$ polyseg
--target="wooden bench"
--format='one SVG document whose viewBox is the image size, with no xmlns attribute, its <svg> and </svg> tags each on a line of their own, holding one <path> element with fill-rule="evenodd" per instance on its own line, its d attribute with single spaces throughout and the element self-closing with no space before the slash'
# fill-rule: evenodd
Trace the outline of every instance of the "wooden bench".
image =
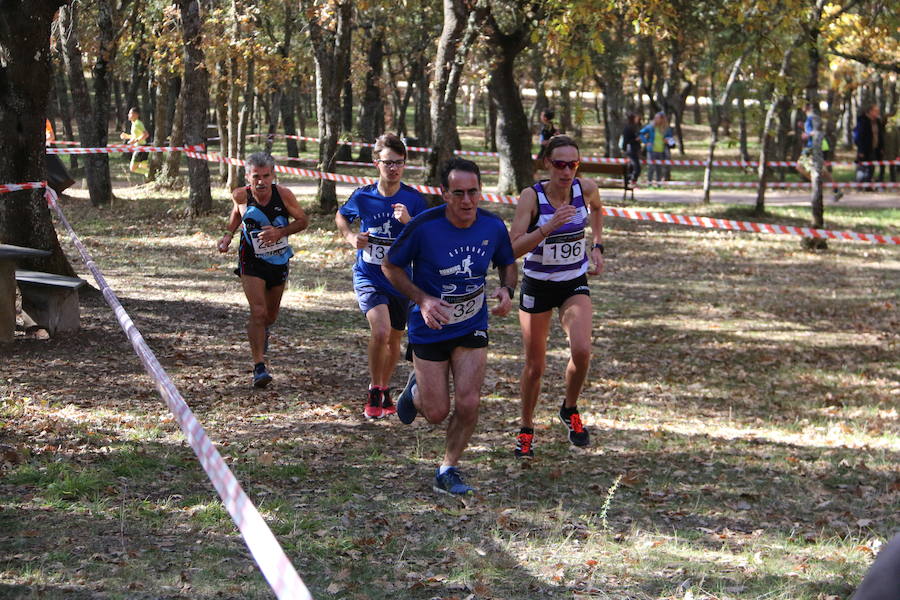
<svg viewBox="0 0 900 600">
<path fill-rule="evenodd" d="M 623 200 L 626 200 L 629 190 L 631 193 L 631 200 L 634 201 L 634 187 L 628 176 L 629 164 L 625 163 L 603 163 L 581 162 L 578 171 L 578 175 L 583 176 L 586 174 L 602 174 L 611 175 L 621 178 L 621 184 L 599 180 L 597 181 L 598 187 L 604 188 L 623 189 Z M 534 164 L 536 173 L 545 168 L 542 160 L 536 158 Z"/>
<path fill-rule="evenodd" d="M 76 333 L 80 327 L 80 313 L 78 295 L 78 289 L 87 283 L 82 279 L 41 272 L 22 270 L 16 270 L 15 276 L 22 298 L 22 309 L 34 322 L 53 336 L 62 333 Z"/>
</svg>

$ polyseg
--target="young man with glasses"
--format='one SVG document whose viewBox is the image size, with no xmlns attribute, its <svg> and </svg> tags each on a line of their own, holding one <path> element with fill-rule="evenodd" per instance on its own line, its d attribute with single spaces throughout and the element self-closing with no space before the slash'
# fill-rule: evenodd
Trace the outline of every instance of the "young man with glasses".
<svg viewBox="0 0 900 600">
<path fill-rule="evenodd" d="M 411 222 L 391 249 L 384 264 L 385 273 L 394 286 L 416 304 L 410 313 L 408 354 L 415 365 L 405 388 L 398 398 L 397 415 L 401 422 L 410 424 L 420 412 L 430 424 L 442 423 L 453 412 L 447 427 L 445 452 L 433 482 L 433 490 L 462 498 L 474 494 L 474 489 L 464 483 L 458 468 L 458 462 L 477 424 L 481 387 L 485 373 L 488 339 L 487 275 L 492 266 L 498 268 L 500 285 L 489 295 L 499 301 L 490 311 L 497 316 L 505 316 L 512 308 L 512 298 L 517 281 L 517 270 L 506 226 L 499 217 L 478 207 L 481 197 L 480 173 L 476 163 L 454 157 L 441 171 L 442 194 L 446 204 L 426 211 Z M 451 404 L 449 378 L 453 375 L 454 398 Z M 406 270 L 412 264 L 412 277 Z"/>
<path fill-rule="evenodd" d="M 397 412 L 389 395 L 389 384 L 399 359 L 401 338 L 406 325 L 409 308 L 408 300 L 390 284 L 382 271 L 382 263 L 388 250 L 411 218 L 425 210 L 426 204 L 421 194 L 401 181 L 405 165 L 406 148 L 399 136 L 389 133 L 377 138 L 373 151 L 374 163 L 379 173 L 379 182 L 358 188 L 338 211 L 335 218 L 336 225 L 342 236 L 358 254 L 353 270 L 353 280 L 359 306 L 369 323 L 371 334 L 368 345 L 368 359 L 370 380 L 364 412 L 366 419 L 377 419 Z M 351 224 L 359 219 L 359 232 L 352 231 Z"/>
<path fill-rule="evenodd" d="M 534 426 L 533 415 L 537 403 L 546 362 L 547 342 L 554 308 L 558 309 L 560 321 L 570 346 L 570 357 L 565 373 L 566 392 L 559 411 L 559 418 L 567 428 L 570 443 L 578 448 L 589 444 L 589 433 L 582 422 L 577 403 L 590 364 L 592 333 L 592 307 L 587 275 L 599 275 L 603 270 L 602 206 L 597 185 L 593 181 L 576 177 L 580 159 L 578 146 L 569 136 L 557 135 L 550 139 L 543 153 L 544 164 L 551 177 L 521 191 L 510 232 L 515 257 L 525 255 L 519 314 L 522 331 L 525 360 L 521 381 L 521 428 L 517 438 L 515 457 L 533 458 Z M 589 224 L 591 231 L 590 250 L 586 245 L 586 228 Z"/>
</svg>

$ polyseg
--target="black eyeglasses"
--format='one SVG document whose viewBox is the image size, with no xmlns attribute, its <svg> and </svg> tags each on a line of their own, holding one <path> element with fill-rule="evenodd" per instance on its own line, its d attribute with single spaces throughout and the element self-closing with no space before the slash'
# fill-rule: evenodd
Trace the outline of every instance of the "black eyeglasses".
<svg viewBox="0 0 900 600">
<path fill-rule="evenodd" d="M 378 162 L 385 166 L 389 168 L 391 167 L 395 167 L 399 168 L 405 165 L 405 159 L 395 160 L 388 160 L 378 159 Z"/>
<path fill-rule="evenodd" d="M 565 169 L 567 167 L 574 171 L 577 170 L 580 164 L 580 160 L 570 161 L 556 160 L 550 159 L 549 161 L 554 168 L 561 170 Z"/>
</svg>

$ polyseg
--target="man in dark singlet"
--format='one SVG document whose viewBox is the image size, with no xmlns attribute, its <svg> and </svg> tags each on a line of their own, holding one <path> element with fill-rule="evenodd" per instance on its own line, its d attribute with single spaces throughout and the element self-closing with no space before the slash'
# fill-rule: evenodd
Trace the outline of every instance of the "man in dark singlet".
<svg viewBox="0 0 900 600">
<path fill-rule="evenodd" d="M 273 378 L 266 368 L 264 359 L 268 344 L 268 329 L 276 320 L 288 274 L 288 262 L 293 253 L 287 241 L 289 235 L 302 231 L 308 226 L 308 218 L 289 189 L 274 183 L 274 159 L 266 153 L 254 153 L 246 159 L 247 177 L 251 185 L 233 190 L 233 208 L 226 231 L 218 245 L 219 252 L 227 252 L 235 232 L 242 227 L 238 266 L 235 272 L 241 279 L 242 286 L 250 307 L 247 329 L 253 363 L 253 386 L 262 388 L 269 384 Z"/>
</svg>

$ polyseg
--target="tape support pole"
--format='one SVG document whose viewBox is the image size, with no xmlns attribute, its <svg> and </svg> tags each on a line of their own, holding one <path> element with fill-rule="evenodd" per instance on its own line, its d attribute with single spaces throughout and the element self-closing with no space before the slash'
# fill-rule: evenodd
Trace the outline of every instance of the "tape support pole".
<svg viewBox="0 0 900 600">
<path fill-rule="evenodd" d="M 45 192 L 48 203 L 57 213 L 60 220 L 97 283 L 139 358 L 174 416 L 230 515 L 240 531 L 254 559 L 279 600 L 312 600 L 312 596 L 262 517 L 214 446 L 199 422 L 111 289 L 101 272 L 65 217 L 57 201 L 57 194 L 48 187 Z"/>
</svg>

